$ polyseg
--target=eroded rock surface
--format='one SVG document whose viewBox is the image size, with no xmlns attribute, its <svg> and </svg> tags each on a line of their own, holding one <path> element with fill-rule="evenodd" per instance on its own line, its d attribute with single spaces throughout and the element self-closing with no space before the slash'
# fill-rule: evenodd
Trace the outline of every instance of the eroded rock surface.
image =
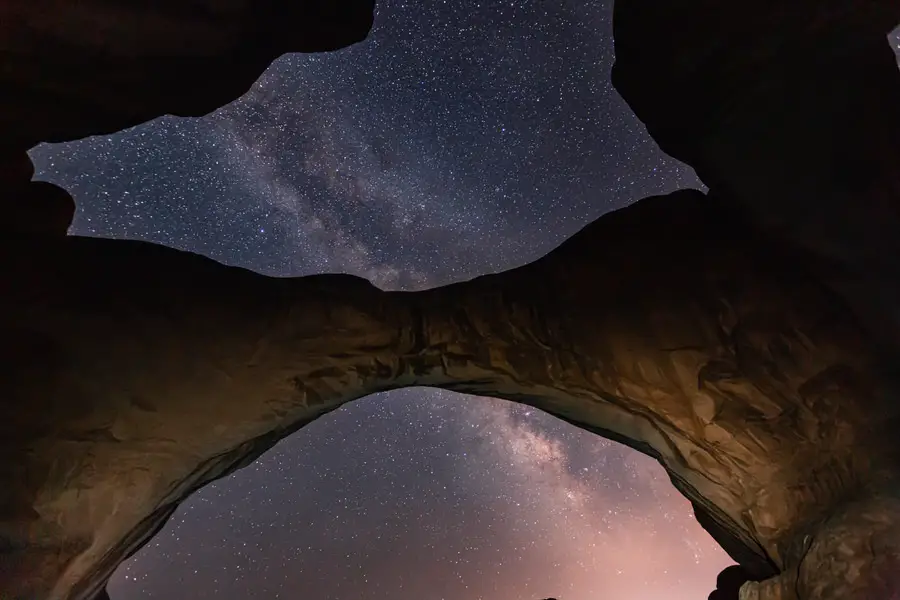
<svg viewBox="0 0 900 600">
<path fill-rule="evenodd" d="M 524 402 L 658 457 L 678 487 L 772 573 L 799 562 L 808 548 L 797 542 L 865 488 L 882 489 L 892 481 L 896 444 L 894 412 L 866 334 L 844 302 L 805 271 L 805 257 L 746 226 L 738 216 L 697 191 L 646 200 L 602 218 L 542 260 L 514 271 L 420 293 L 386 293 L 348 275 L 275 280 L 188 254 L 141 243 L 71 237 L 50 241 L 7 239 L 0 247 L 0 267 L 9 285 L 0 298 L 5 418 L 0 446 L 3 457 L 2 535 L 6 543 L 4 587 L 24 597 L 89 598 L 102 586 L 112 569 L 160 526 L 186 493 L 248 462 L 285 435 L 341 403 L 398 386 L 427 385 Z"/>
<path fill-rule="evenodd" d="M 324 50 L 358 40 L 371 25 L 371 2 L 157 4 L 152 10 L 105 2 L 0 3 L 3 111 L 0 115 L 0 177 L 4 202 L 27 197 L 46 204 L 20 209 L 0 240 L 0 589 L 17 599 L 94 599 L 117 564 L 145 543 L 191 491 L 251 461 L 282 437 L 347 401 L 384 389 L 425 384 L 527 403 L 656 457 L 694 506 L 699 521 L 741 565 L 750 581 L 739 588 L 742 600 L 882 600 L 900 595 L 900 512 L 897 363 L 900 316 L 897 152 L 900 141 L 900 74 L 883 37 L 900 19 L 899 6 L 886 0 L 734 4 L 694 0 L 677 6 L 645 0 L 617 1 L 615 83 L 665 150 L 696 167 L 711 193 L 687 191 L 648 200 L 600 219 L 542 260 L 512 271 L 421 293 L 386 293 L 347 275 L 276 280 L 147 243 L 64 237 L 72 205 L 50 188 L 34 194 L 24 153 L 31 144 L 105 133 L 166 113 L 202 114 L 242 93 L 270 60 L 285 50 Z M 735 581 L 722 580 L 722 591 L 732 594 Z"/>
</svg>

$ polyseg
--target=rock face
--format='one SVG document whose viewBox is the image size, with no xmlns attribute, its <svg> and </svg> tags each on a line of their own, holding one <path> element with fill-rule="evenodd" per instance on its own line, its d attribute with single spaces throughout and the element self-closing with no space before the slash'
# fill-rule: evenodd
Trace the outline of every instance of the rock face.
<svg viewBox="0 0 900 600">
<path fill-rule="evenodd" d="M 895 406 L 880 376 L 869 338 L 846 305 L 807 272 L 805 256 L 747 226 L 742 217 L 700 193 L 687 191 L 644 201 L 600 219 L 545 258 L 520 269 L 421 293 L 387 293 L 349 276 L 270 279 L 195 256 L 142 243 L 80 238 L 9 238 L 0 245 L 0 272 L 11 282 L 0 299 L 5 413 L 2 436 L 3 534 L 7 550 L 4 587 L 23 597 L 91 598 L 116 566 L 153 533 L 188 492 L 250 461 L 278 439 L 341 403 L 381 390 L 410 385 L 427 385 L 524 402 L 658 457 L 679 487 L 759 575 L 769 575 L 797 563 L 809 552 L 808 537 L 828 544 L 820 524 L 842 517 L 841 508 L 869 489 L 881 495 L 890 492 L 895 454 Z"/>
<path fill-rule="evenodd" d="M 374 392 L 408 385 L 428 385 L 526 403 L 656 457 L 694 506 L 699 521 L 742 566 L 742 573 L 723 572 L 716 597 L 769 600 L 882 600 L 900 595 L 900 472 L 898 340 L 898 179 L 895 172 L 900 141 L 900 74 L 883 37 L 900 19 L 900 6 L 879 0 L 861 6 L 846 0 L 785 5 L 756 1 L 739 20 L 735 5 L 693 0 L 673 8 L 650 0 L 617 1 L 615 83 L 666 151 L 693 164 L 711 189 L 651 198 L 601 218 L 540 261 L 512 271 L 420 293 L 387 293 L 348 275 L 275 280 L 151 244 L 61 236 L 58 226 L 9 227 L 0 245 L 0 591 L 15 599 L 93 600 L 117 565 L 150 538 L 191 491 L 249 462 L 284 436 L 341 404 Z M 159 90 L 105 121 L 92 121 L 104 95 L 63 76 L 55 90 L 82 90 L 84 103 L 36 121 L 5 119 L 6 182 L 17 182 L 29 168 L 16 158 L 34 141 L 110 130 L 162 112 L 202 112 L 247 86 L 236 79 L 199 101 L 192 90 Z M 124 36 L 128 32 L 199 27 L 217 4 L 195 14 L 163 2 L 158 19 L 131 21 L 105 5 L 95 17 L 111 15 L 105 39 L 54 20 L 34 30 L 112 44 L 110 74 L 133 61 L 154 77 L 159 38 Z M 313 11 L 310 4 L 280 8 L 273 0 L 251 19 L 240 1 L 197 46 L 213 66 L 224 56 L 234 58 L 266 32 L 291 29 L 265 20 L 282 10 Z M 7 46 L 43 65 L 64 58 L 22 41 L 27 19 L 1 20 Z M 40 94 L 16 65 L 4 72 L 5 102 L 21 107 Z M 170 54 L 201 60 L 176 43 Z M 355 40 L 365 31 L 351 29 L 337 44 Z M 13 2 L 12 15 L 30 14 L 31 8 Z M 48 189 L 43 198 L 67 215 Z M 67 61 L 89 65 L 87 57 L 65 55 Z"/>
</svg>

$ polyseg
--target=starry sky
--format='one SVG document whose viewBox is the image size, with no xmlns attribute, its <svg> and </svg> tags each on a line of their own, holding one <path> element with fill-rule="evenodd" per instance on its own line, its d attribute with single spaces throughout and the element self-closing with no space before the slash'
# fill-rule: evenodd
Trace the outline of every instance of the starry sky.
<svg viewBox="0 0 900 600">
<path fill-rule="evenodd" d="M 510 268 L 542 256 L 592 219 L 646 196 L 700 185 L 691 169 L 663 155 L 608 82 L 613 58 L 610 0 L 567 1 L 381 0 L 372 36 L 354 47 L 328 54 L 283 56 L 239 100 L 202 119 L 163 118 L 116 135 L 34 148 L 37 177 L 70 190 L 79 205 L 73 234 L 149 240 L 276 276 L 345 272 L 366 277 L 384 289 L 422 289 Z M 700 600 L 714 588 L 715 575 L 731 562 L 694 521 L 690 508 L 652 460 L 525 406 L 419 388 L 371 396 L 335 411 L 284 440 L 254 464 L 188 498 L 161 534 L 118 570 L 108 587 L 113 600 L 189 599 L 388 600 L 537 600 L 551 595 L 562 600 Z"/>
</svg>

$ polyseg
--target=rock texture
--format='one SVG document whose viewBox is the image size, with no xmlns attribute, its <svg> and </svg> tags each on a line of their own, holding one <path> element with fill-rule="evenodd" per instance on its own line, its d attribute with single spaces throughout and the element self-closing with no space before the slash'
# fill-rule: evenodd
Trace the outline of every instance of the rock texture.
<svg viewBox="0 0 900 600">
<path fill-rule="evenodd" d="M 897 362 L 900 358 L 900 238 L 900 186 L 896 166 L 900 161 L 900 84 L 895 57 L 884 38 L 900 21 L 900 4 L 884 0 L 862 3 L 845 0 L 781 3 L 771 0 L 732 4 L 699 0 L 675 5 L 643 0 L 618 0 L 615 12 L 616 63 L 612 76 L 615 85 L 666 152 L 694 166 L 716 200 L 736 207 L 754 226 L 810 254 L 805 268 L 845 302 L 869 337 L 888 406 L 897 405 Z M 859 497 L 845 500 L 842 514 L 832 508 L 819 524 L 793 541 L 795 555 L 778 562 L 781 576 L 742 587 L 742 598 L 893 598 L 900 594 L 900 578 L 896 578 L 897 550 L 897 524 L 892 514 L 896 493 L 891 482 L 876 491 L 856 492 Z M 697 518 L 745 567 L 751 564 L 701 511 Z M 885 448 L 887 462 L 895 469 L 895 449 Z M 829 477 L 846 477 L 837 469 L 829 469 Z M 820 451 L 832 452 L 826 443 Z"/>
<path fill-rule="evenodd" d="M 0 269 L 9 285 L 0 298 L 4 418 L 0 440 L 2 491 L 3 587 L 19 597 L 91 598 L 117 564 L 154 533 L 186 493 L 254 459 L 278 439 L 341 403 L 381 390 L 410 385 L 427 385 L 524 402 L 655 456 L 666 466 L 674 482 L 744 555 L 748 567 L 768 576 L 798 562 L 815 548 L 803 544 L 824 519 L 838 527 L 842 506 L 859 499 L 862 489 L 887 494 L 893 479 L 896 406 L 879 376 L 869 337 L 846 305 L 807 272 L 805 256 L 747 226 L 741 217 L 700 193 L 687 191 L 644 201 L 600 219 L 545 258 L 520 269 L 421 293 L 386 293 L 348 275 L 273 280 L 195 256 L 143 243 L 79 238 L 9 238 L 0 245 Z"/>
<path fill-rule="evenodd" d="M 275 280 L 153 244 L 59 236 L 71 207 L 49 188 L 34 196 L 48 208 L 43 222 L 26 209 L 0 242 L 0 590 L 14 599 L 88 600 L 100 596 L 111 571 L 161 527 L 180 501 L 198 487 L 248 463 L 282 437 L 341 404 L 380 390 L 424 384 L 526 403 L 656 457 L 694 506 L 699 521 L 743 567 L 720 577 L 718 596 L 765 600 L 882 600 L 900 596 L 900 508 L 898 328 L 898 146 L 900 142 L 900 74 L 883 37 L 900 19 L 900 6 L 884 0 L 733 4 L 694 0 L 677 5 L 640 0 L 617 0 L 615 83 L 665 150 L 695 166 L 711 192 L 684 191 L 648 199 L 601 218 L 540 261 L 515 270 L 420 293 L 387 293 L 348 275 Z M 278 48 L 290 14 L 352 24 L 323 41 L 313 18 L 297 27 L 298 49 L 320 49 L 354 41 L 366 32 L 372 5 L 353 12 L 271 2 L 160 6 L 147 14 L 113 3 L 52 4 L 64 15 L 86 11 L 90 28 L 16 2 L 0 4 L 4 96 L 2 180 L 5 197 L 24 197 L 22 153 L 32 142 L 106 132 L 164 112 L 197 114 L 240 93 L 269 59 L 243 55 L 264 37 L 263 49 Z M 182 89 L 163 85 L 186 68 L 164 55 L 216 69 L 236 59 L 235 78 Z M 46 66 L 47 77 L 38 82 L 24 66 Z M 102 93 L 119 76 L 121 95 Z M 84 66 L 82 79 L 68 76 L 72 64 Z M 182 34 L 205 43 L 178 46 Z M 128 80 L 128 64 L 147 76 Z"/>
</svg>

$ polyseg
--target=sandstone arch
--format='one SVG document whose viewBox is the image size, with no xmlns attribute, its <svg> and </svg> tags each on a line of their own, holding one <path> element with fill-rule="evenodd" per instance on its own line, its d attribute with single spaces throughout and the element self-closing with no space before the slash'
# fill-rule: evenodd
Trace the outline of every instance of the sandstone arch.
<svg viewBox="0 0 900 600">
<path fill-rule="evenodd" d="M 900 142 L 900 74 L 883 38 L 900 18 L 895 5 L 876 1 L 863 8 L 848 2 L 749 5 L 746 23 L 730 18 L 735 9 L 697 0 L 678 16 L 646 0 L 618 1 L 616 84 L 666 150 L 694 165 L 712 190 L 708 196 L 691 190 L 649 199 L 600 219 L 546 257 L 519 269 L 421 293 L 385 293 L 346 275 L 273 280 L 181 252 L 141 243 L 61 237 L 39 228 L 9 228 L 0 245 L 0 380 L 3 416 L 0 426 L 0 589 L 16 598 L 94 598 L 115 566 L 154 532 L 189 491 L 250 461 L 276 440 L 343 402 L 393 386 L 430 385 L 527 403 L 657 457 L 694 504 L 701 522 L 743 566 L 764 581 L 743 586 L 743 598 L 889 598 L 900 590 L 900 491 L 897 484 L 897 310 L 897 146 Z M 103 122 L 86 119 L 84 106 L 48 121 L 53 127 L 23 132 L 21 121 L 6 119 L 3 147 L 11 165 L 32 142 L 116 129 L 178 104 L 164 97 L 145 112 Z M 15 93 L 8 116 L 54 96 L 4 75 L 3 85 Z M 27 196 L 19 168 L 1 171 L 18 199 Z M 824 51 L 854 86 L 809 61 Z M 673 40 L 675 17 L 694 29 L 691 36 Z M 654 94 L 679 92 L 674 108 L 655 103 Z M 220 93 L 188 107 L 227 99 Z"/>
<path fill-rule="evenodd" d="M 50 597 L 79 597 L 95 591 L 121 560 L 160 525 L 184 494 L 252 459 L 284 435 L 343 402 L 395 386 L 428 385 L 525 402 L 658 457 L 725 547 L 760 576 L 770 575 L 807 550 L 793 545 L 865 486 L 884 487 L 892 462 L 891 402 L 883 395 L 868 338 L 844 303 L 804 271 L 804 259 L 742 224 L 740 219 L 700 193 L 689 191 L 647 200 L 603 218 L 539 262 L 505 273 L 420 293 L 386 293 L 347 275 L 273 280 L 191 255 L 142 243 L 70 238 L 55 241 L 9 240 L 2 246 L 2 270 L 17 283 L 3 294 L 4 354 L 2 377 L 12 406 L 4 437 L 3 481 L 16 482 L 4 534 L 22 549 L 13 558 L 26 570 L 53 557 L 71 558 Z"/>
</svg>

